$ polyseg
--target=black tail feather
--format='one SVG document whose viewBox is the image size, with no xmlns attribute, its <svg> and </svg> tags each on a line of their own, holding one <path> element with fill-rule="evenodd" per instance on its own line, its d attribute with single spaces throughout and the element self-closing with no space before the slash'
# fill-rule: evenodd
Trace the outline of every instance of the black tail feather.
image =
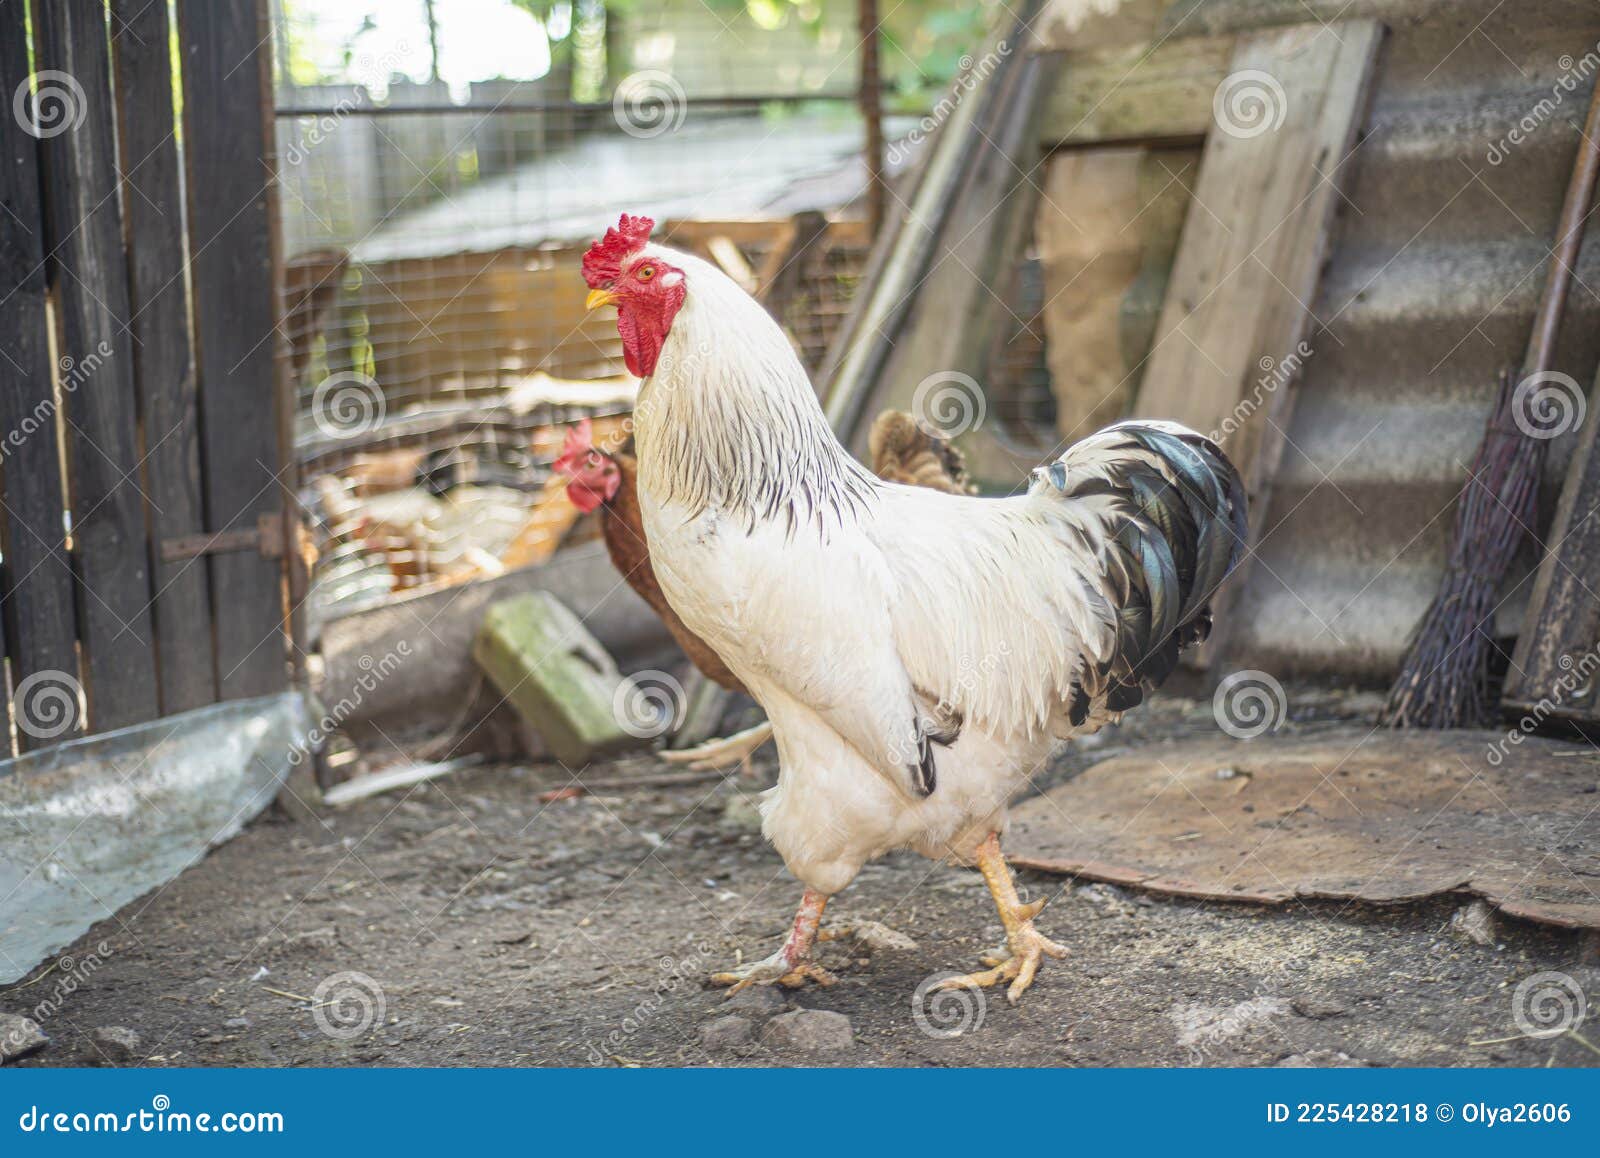
<svg viewBox="0 0 1600 1158">
<path fill-rule="evenodd" d="M 1181 649 L 1206 640 L 1212 627 L 1209 600 L 1243 555 L 1247 531 L 1245 490 L 1238 472 L 1215 442 L 1170 424 L 1124 422 L 1075 447 L 1042 473 L 1057 489 L 1072 499 L 1111 496 L 1112 550 L 1105 556 L 1107 595 L 1115 609 L 1117 628 L 1114 655 L 1075 688 L 1068 715 L 1076 727 L 1089 715 L 1091 702 L 1098 699 L 1107 711 L 1122 712 L 1142 701 L 1146 691 L 1160 685 L 1176 667 Z"/>
</svg>

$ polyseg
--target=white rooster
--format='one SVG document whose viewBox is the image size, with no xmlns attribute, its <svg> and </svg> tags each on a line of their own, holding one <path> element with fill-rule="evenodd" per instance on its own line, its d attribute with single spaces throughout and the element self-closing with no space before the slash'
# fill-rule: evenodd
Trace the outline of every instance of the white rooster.
<svg viewBox="0 0 1600 1158">
<path fill-rule="evenodd" d="M 1026 495 L 995 499 L 960 496 L 879 481 L 835 439 L 790 342 L 759 304 L 710 263 L 649 242 L 651 220 L 625 216 L 584 257 L 589 308 L 614 304 L 628 368 L 642 380 L 635 420 L 640 493 L 651 558 L 664 593 L 685 624 L 711 646 L 766 710 L 775 731 L 781 772 L 762 804 L 763 831 L 806 890 L 789 937 L 773 956 L 712 979 L 733 986 L 832 980 L 811 958 L 825 904 L 870 860 L 901 847 L 979 868 L 993 893 L 1008 943 L 985 960 L 990 968 L 947 985 L 1008 983 L 1013 1003 L 1032 984 L 1042 958 L 1066 953 L 1033 927 L 1043 901 L 1021 903 L 999 845 L 1010 799 L 1059 741 L 1116 719 L 1173 670 L 1180 647 L 1206 637 L 1210 597 L 1238 558 L 1245 536 L 1245 498 L 1237 473 L 1214 443 L 1175 424 L 1123 422 L 1080 442 L 1035 474 Z"/>
</svg>

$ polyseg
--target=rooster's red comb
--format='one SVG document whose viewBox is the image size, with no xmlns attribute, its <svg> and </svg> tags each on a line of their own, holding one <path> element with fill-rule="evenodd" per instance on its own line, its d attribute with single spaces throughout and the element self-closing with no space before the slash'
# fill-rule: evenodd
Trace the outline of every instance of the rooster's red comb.
<svg viewBox="0 0 1600 1158">
<path fill-rule="evenodd" d="M 614 281 L 621 276 L 623 263 L 629 255 L 643 247 L 648 241 L 655 222 L 650 217 L 622 214 L 617 227 L 608 228 L 603 238 L 594 242 L 582 260 L 582 273 L 590 288 L 598 288 Z"/>
</svg>

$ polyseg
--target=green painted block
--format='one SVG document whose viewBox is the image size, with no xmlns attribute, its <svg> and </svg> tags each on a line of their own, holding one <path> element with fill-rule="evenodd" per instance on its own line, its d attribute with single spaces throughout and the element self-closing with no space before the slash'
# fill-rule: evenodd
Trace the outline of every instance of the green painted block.
<svg viewBox="0 0 1600 1158">
<path fill-rule="evenodd" d="M 625 681 L 611 657 L 572 611 L 547 592 L 538 591 L 491 605 L 474 642 L 474 660 L 525 721 L 538 732 L 558 760 L 575 770 L 599 757 L 648 745 L 648 740 L 624 729 L 617 706 L 625 698 Z"/>
</svg>

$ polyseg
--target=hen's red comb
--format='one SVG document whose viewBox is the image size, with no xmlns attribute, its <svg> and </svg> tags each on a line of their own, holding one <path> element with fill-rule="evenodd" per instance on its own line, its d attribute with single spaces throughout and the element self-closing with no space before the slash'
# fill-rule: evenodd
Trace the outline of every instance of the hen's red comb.
<svg viewBox="0 0 1600 1158">
<path fill-rule="evenodd" d="M 608 228 L 603 238 L 593 243 L 581 262 L 583 275 L 590 288 L 598 288 L 621 277 L 623 263 L 629 255 L 641 248 L 647 243 L 655 223 L 651 218 L 643 216 L 633 217 L 623 213 L 616 228 Z"/>
<path fill-rule="evenodd" d="M 552 465 L 554 470 L 559 473 L 568 474 L 575 472 L 579 464 L 593 447 L 592 426 L 590 419 L 586 417 L 566 431 L 562 453 Z"/>
</svg>

